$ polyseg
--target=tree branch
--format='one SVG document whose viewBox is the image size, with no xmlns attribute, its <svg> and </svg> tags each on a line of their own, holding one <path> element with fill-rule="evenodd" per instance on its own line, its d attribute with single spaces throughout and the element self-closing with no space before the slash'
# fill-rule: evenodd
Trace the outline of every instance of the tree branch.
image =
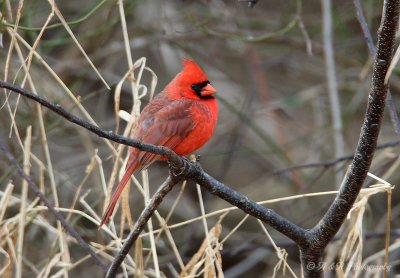
<svg viewBox="0 0 400 278">
<path fill-rule="evenodd" d="M 262 206 L 245 196 L 218 181 L 203 171 L 198 162 L 190 162 L 185 158 L 179 156 L 168 148 L 151 145 L 126 137 L 118 135 L 110 131 L 106 131 L 69 113 L 59 105 L 52 103 L 37 95 L 34 95 L 27 90 L 4 81 L 0 80 L 0 88 L 5 88 L 29 98 L 37 102 L 63 117 L 69 121 L 85 128 L 101 137 L 109 139 L 115 142 L 131 146 L 141 150 L 165 156 L 170 160 L 170 171 L 174 177 L 173 181 L 178 180 L 192 180 L 213 194 L 220 197 L 245 212 L 270 225 L 304 248 L 308 248 L 308 242 L 306 238 L 306 230 L 296 225 L 273 211 Z M 132 239 L 124 245 L 124 252 L 117 257 L 118 262 L 113 263 L 113 269 L 117 268 L 121 264 L 129 249 L 132 245 L 143 228 L 142 224 L 138 223 L 130 234 Z M 156 195 L 153 203 L 149 204 L 142 213 L 143 221 L 147 221 L 159 204 L 165 195 Z M 114 277 L 110 275 L 107 277 Z"/>
<path fill-rule="evenodd" d="M 349 155 L 348 155 L 335 159 L 319 162 L 300 164 L 294 165 L 284 168 L 279 169 L 272 171 L 272 175 L 278 175 L 286 173 L 291 171 L 309 168 L 313 168 L 322 167 L 327 168 L 337 164 L 344 161 L 352 160 L 354 157 L 354 153 Z M 400 145 L 400 140 L 395 140 L 397 141 L 393 141 L 377 145 L 376 150 L 379 150 Z"/>
<path fill-rule="evenodd" d="M 398 23 L 399 7 L 399 0 L 386 0 L 382 24 L 380 28 L 377 53 L 374 66 L 374 71 L 367 109 L 358 144 L 350 170 L 340 191 L 326 214 L 317 226 L 310 232 L 316 235 L 321 235 L 331 231 L 336 231 L 329 236 L 333 237 L 343 222 L 352 205 L 356 199 L 366 177 L 374 154 L 381 125 L 385 104 L 387 90 L 387 86 L 384 82 L 387 70 L 391 60 L 395 41 L 395 35 Z"/>
<path fill-rule="evenodd" d="M 8 89 L 25 96 L 45 106 L 70 121 L 81 126 L 102 137 L 149 152 L 167 157 L 170 161 L 171 176 L 156 193 L 137 221 L 122 250 L 113 263 L 107 277 L 114 277 L 119 267 L 130 248 L 141 232 L 146 223 L 167 193 L 171 190 L 176 183 L 185 179 L 194 181 L 213 194 L 227 201 L 247 213 L 268 224 L 297 243 L 301 252 L 301 258 L 305 277 L 321 277 L 323 269 L 319 267 L 323 257 L 323 251 L 335 235 L 345 220 L 357 197 L 369 170 L 376 147 L 382 120 L 388 88 L 384 81 L 392 56 L 395 35 L 399 19 L 399 0 L 385 0 L 384 11 L 378 37 L 378 46 L 375 59 L 371 90 L 369 95 L 367 108 L 357 148 L 348 174 L 338 194 L 325 215 L 317 225 L 309 231 L 298 226 L 269 209 L 259 205 L 245 196 L 221 183 L 203 171 L 198 163 L 193 163 L 184 158 L 179 156 L 167 148 L 146 144 L 130 138 L 117 135 L 110 131 L 106 131 L 74 116 L 59 106 L 14 85 L 0 80 L 0 87 Z"/>
<path fill-rule="evenodd" d="M 153 196 L 150 201 L 137 220 L 132 230 L 129 234 L 124 244 L 119 252 L 117 256 L 112 263 L 107 273 L 106 278 L 115 277 L 118 269 L 128 253 L 130 249 L 144 228 L 146 224 L 149 220 L 164 198 L 173 188 L 180 180 L 179 178 L 170 175 L 165 182 L 161 185 L 157 191 Z"/>
<path fill-rule="evenodd" d="M 123 144 L 137 148 L 141 150 L 165 156 L 172 162 L 177 166 L 183 166 L 182 158 L 168 148 L 144 143 L 134 139 L 115 134 L 113 131 L 106 131 L 86 121 L 75 116 L 67 111 L 58 104 L 53 103 L 37 95 L 33 94 L 27 90 L 10 83 L 0 80 L 0 88 L 5 88 L 31 99 L 44 106 L 61 116 L 67 120 L 84 128 L 96 134 L 100 137 L 108 139 L 118 143 Z"/>
<path fill-rule="evenodd" d="M 212 194 L 220 197 L 234 206 L 239 208 L 248 214 L 264 222 L 294 241 L 300 246 L 308 249 L 308 243 L 306 235 L 306 230 L 300 227 L 273 211 L 258 204 L 244 195 L 234 190 L 228 186 L 220 182 L 209 175 L 202 170 L 199 164 L 192 164 L 193 169 L 190 170 L 192 176 L 190 178 Z"/>
<path fill-rule="evenodd" d="M 185 166 L 180 169 L 176 169 L 172 168 L 170 177 L 164 183 L 153 196 L 150 202 L 142 212 L 135 224 L 126 241 L 116 258 L 113 262 L 107 274 L 107 278 L 115 277 L 117 270 L 138 237 L 143 228 L 168 192 L 172 190 L 173 186 L 185 177 L 185 179 L 190 179 L 194 181 L 211 193 L 221 198 L 244 211 L 244 212 L 257 218 L 274 228 L 304 248 L 308 248 L 308 242 L 306 238 L 306 230 L 294 224 L 270 209 L 264 207 L 238 192 L 223 184 L 204 172 L 198 163 L 185 160 Z M 172 171 L 180 171 L 179 175 Z"/>
<path fill-rule="evenodd" d="M 303 265 L 312 264 L 318 266 L 321 261 L 323 251 L 327 245 L 337 232 L 345 220 L 361 189 L 370 167 L 376 146 L 379 133 L 382 121 L 388 87 L 384 82 L 386 74 L 392 58 L 395 40 L 395 36 L 399 20 L 399 0 L 386 0 L 384 4 L 381 26 L 378 35 L 378 45 L 373 70 L 373 74 L 371 90 L 369 95 L 367 108 L 357 148 L 349 171 L 339 193 L 324 216 L 318 224 L 308 232 L 308 237 L 310 241 L 310 249 L 305 249 L 301 248 Z M 310 270 L 306 267 L 304 267 L 306 277 L 319 277 L 322 273 L 322 269 L 315 268 Z"/>
<path fill-rule="evenodd" d="M 54 207 L 50 202 L 41 192 L 37 185 L 32 181 L 31 177 L 26 174 L 23 170 L 22 166 L 18 163 L 16 159 L 1 141 L 0 143 L 0 150 L 4 153 L 7 158 L 16 168 L 21 177 L 26 180 L 28 184 L 32 190 L 48 208 L 49 210 L 56 218 L 61 224 L 66 231 L 73 237 L 77 240 L 78 244 L 95 260 L 96 264 L 100 266 L 104 271 L 107 271 L 107 267 L 98 256 L 82 238 L 68 223 L 58 211 Z"/>
<path fill-rule="evenodd" d="M 368 48 L 372 57 L 375 57 L 376 52 L 376 48 L 373 42 L 372 36 L 370 31 L 362 9 L 361 4 L 359 0 L 353 0 L 353 1 L 356 11 L 357 18 L 360 24 L 362 31 L 367 42 Z M 400 134 L 400 121 L 398 116 L 398 112 L 394 103 L 390 90 L 388 90 L 387 94 L 387 98 L 386 102 L 388 107 L 390 116 L 394 129 L 397 134 Z"/>
</svg>

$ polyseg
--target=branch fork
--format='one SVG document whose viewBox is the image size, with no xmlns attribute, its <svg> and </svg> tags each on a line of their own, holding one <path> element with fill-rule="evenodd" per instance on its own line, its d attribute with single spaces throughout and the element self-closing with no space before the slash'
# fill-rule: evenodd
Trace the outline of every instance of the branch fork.
<svg viewBox="0 0 400 278">
<path fill-rule="evenodd" d="M 0 80 L 0 88 L 7 89 L 31 99 L 48 108 L 73 123 L 81 126 L 101 137 L 123 144 L 166 157 L 170 164 L 170 175 L 153 196 L 148 205 L 142 212 L 125 242 L 121 250 L 113 262 L 107 273 L 107 277 L 115 277 L 119 267 L 131 247 L 144 228 L 145 225 L 163 199 L 173 188 L 176 184 L 183 180 L 192 180 L 211 193 L 225 200 L 250 215 L 264 222 L 294 241 L 300 249 L 302 266 L 305 277 L 321 277 L 323 273 L 322 264 L 323 253 L 326 247 L 333 238 L 344 222 L 348 213 L 351 209 L 362 187 L 370 166 L 376 147 L 384 110 L 387 91 L 387 86 L 385 79 L 392 57 L 399 18 L 400 0 L 385 0 L 382 21 L 378 36 L 378 45 L 375 59 L 371 90 L 369 95 L 367 109 L 358 144 L 350 169 L 338 194 L 323 218 L 312 229 L 305 229 L 293 223 L 270 209 L 264 207 L 207 174 L 196 161 L 192 162 L 185 158 L 181 157 L 167 148 L 148 144 L 104 130 L 72 115 L 59 105 L 50 102 L 24 89 L 7 82 Z M 30 178 L 21 174 L 24 179 L 30 180 Z M 10 153 L 2 149 L 8 157 Z"/>
</svg>

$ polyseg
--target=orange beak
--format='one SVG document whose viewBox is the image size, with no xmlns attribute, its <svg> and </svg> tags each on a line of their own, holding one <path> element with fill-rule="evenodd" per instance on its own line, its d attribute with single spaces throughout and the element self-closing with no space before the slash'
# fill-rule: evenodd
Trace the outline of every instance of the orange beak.
<svg viewBox="0 0 400 278">
<path fill-rule="evenodd" d="M 201 91 L 201 95 L 202 97 L 211 96 L 215 94 L 216 93 L 216 89 L 210 84 L 207 84 Z"/>
</svg>

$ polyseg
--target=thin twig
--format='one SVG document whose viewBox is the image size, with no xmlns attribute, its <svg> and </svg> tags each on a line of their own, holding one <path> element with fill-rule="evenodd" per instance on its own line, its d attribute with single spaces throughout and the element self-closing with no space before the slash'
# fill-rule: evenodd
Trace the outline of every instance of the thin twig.
<svg viewBox="0 0 400 278">
<path fill-rule="evenodd" d="M 333 124 L 333 133 L 335 149 L 335 157 L 338 158 L 344 156 L 344 149 L 343 126 L 341 116 L 341 110 L 338 93 L 335 65 L 333 45 L 332 38 L 333 34 L 332 21 L 332 14 L 331 0 L 322 0 L 323 22 L 323 39 L 325 63 L 327 83 L 328 83 L 328 91 L 330 103 L 331 112 L 331 116 Z M 340 182 L 343 178 L 343 170 L 337 171 L 335 176 L 336 180 L 336 183 L 339 187 Z"/>
<path fill-rule="evenodd" d="M 320 162 L 307 163 L 303 164 L 299 164 L 284 168 L 279 169 L 272 171 L 272 175 L 277 175 L 285 173 L 289 171 L 304 169 L 309 168 L 313 168 L 322 167 L 327 168 L 337 164 L 341 162 L 350 160 L 354 158 L 354 152 L 353 154 L 344 156 L 339 158 Z M 397 141 L 393 141 L 378 145 L 375 150 L 379 150 L 400 145 L 400 140 L 395 140 Z"/>
<path fill-rule="evenodd" d="M 261 248 L 265 249 L 269 249 L 274 250 L 274 245 L 270 243 L 258 243 L 252 242 L 249 240 L 240 245 L 226 248 L 226 246 L 221 253 L 223 255 L 232 256 L 238 253 L 254 252 L 256 250 Z M 400 238 L 400 229 L 394 229 L 388 231 L 382 232 L 365 232 L 363 236 L 365 241 L 372 239 L 373 240 L 382 240 L 390 235 L 391 238 L 396 239 Z M 276 242 L 276 245 L 282 248 L 287 249 L 296 247 L 296 243 L 287 239 L 286 241 L 282 241 Z M 343 241 L 343 236 L 335 236 L 331 241 Z"/>
<path fill-rule="evenodd" d="M 274 228 L 305 248 L 309 245 L 306 237 L 306 230 L 296 225 L 275 212 L 260 205 L 247 197 L 218 181 L 203 171 L 198 163 L 192 163 L 183 157 L 179 156 L 167 148 L 144 143 L 130 138 L 118 135 L 110 131 L 106 131 L 83 120 L 69 113 L 58 104 L 54 104 L 40 97 L 29 92 L 29 91 L 4 81 L 0 80 L 0 88 L 5 88 L 25 96 L 37 102 L 63 117 L 69 121 L 83 127 L 92 132 L 100 136 L 111 140 L 115 142 L 135 147 L 141 150 L 165 156 L 170 160 L 170 169 L 180 180 L 189 179 L 194 181 L 213 194 L 220 197 L 230 203 Z"/>
<path fill-rule="evenodd" d="M 308 236 L 311 246 L 307 249 L 301 248 L 301 257 L 305 273 L 305 277 L 318 277 L 322 276 L 322 269 L 318 267 L 307 267 L 311 265 L 318 266 L 321 262 L 324 249 L 341 227 L 354 203 L 360 191 L 368 173 L 376 147 L 383 116 L 388 88 L 384 81 L 393 53 L 396 32 L 398 28 L 399 16 L 399 0 L 386 0 L 384 4 L 381 26 L 379 30 L 377 53 L 375 57 L 374 69 L 371 89 L 368 100 L 368 104 L 357 148 L 349 171 L 338 194 L 325 215 L 315 227 L 308 231 Z"/>
<path fill-rule="evenodd" d="M 359 22 L 365 38 L 367 42 L 368 48 L 371 56 L 375 58 L 376 52 L 376 48 L 374 44 L 372 36 L 365 18 L 361 4 L 359 0 L 353 0 L 353 2 L 355 6 L 357 18 Z M 387 98 L 386 102 L 389 109 L 389 112 L 392 124 L 396 133 L 400 135 L 400 121 L 398 116 L 398 112 L 394 103 L 393 100 L 392 96 L 390 92 L 390 89 L 388 89 Z"/>
<path fill-rule="evenodd" d="M 370 55 L 374 57 L 376 53 L 376 48 L 373 41 L 372 36 L 369 30 L 369 28 L 364 15 L 361 5 L 359 0 L 353 0 L 353 2 L 355 6 L 357 18 L 359 22 L 363 32 L 365 38 L 367 42 L 368 48 L 370 52 Z"/>
<path fill-rule="evenodd" d="M 390 241 L 391 229 L 390 231 L 391 225 L 391 208 L 392 196 L 392 192 L 393 191 L 389 190 L 387 192 L 387 209 L 386 224 L 385 243 L 385 251 L 384 262 L 384 266 L 386 266 L 388 265 L 389 257 L 389 249 Z M 384 278 L 388 277 L 387 276 L 387 269 L 385 268 L 384 274 Z"/>
<path fill-rule="evenodd" d="M 377 53 L 375 58 L 373 79 L 366 113 L 358 145 L 348 174 L 338 195 L 321 221 L 312 229 L 306 230 L 298 226 L 269 209 L 260 205 L 216 180 L 203 171 L 198 163 L 191 163 L 166 148 L 143 143 L 133 139 L 117 135 L 111 131 L 107 132 L 76 117 L 60 107 L 30 93 L 26 90 L 9 83 L 0 80 L 0 87 L 9 89 L 34 100 L 47 107 L 73 123 L 77 124 L 100 136 L 116 142 L 132 146 L 141 150 L 165 156 L 171 161 L 170 169 L 173 174 L 164 184 L 153 197 L 150 203 L 151 207 L 145 209 L 140 217 L 123 248 L 111 267 L 107 277 L 115 277 L 118 267 L 123 261 L 131 246 L 138 236 L 146 223 L 163 198 L 172 188 L 174 184 L 184 179 L 193 180 L 207 190 L 234 205 L 249 214 L 261 220 L 296 242 L 300 249 L 304 273 L 306 277 L 322 277 L 322 268 L 318 267 L 322 261 L 324 249 L 333 238 L 343 223 L 348 213 L 357 197 L 369 170 L 376 146 L 385 106 L 387 87 L 384 81 L 391 58 L 394 46 L 394 39 L 398 24 L 399 0 L 385 0 L 382 24 L 379 34 Z M 23 177 L 23 171 L 19 165 L 19 171 Z"/>
<path fill-rule="evenodd" d="M 107 267 L 98 256 L 91 248 L 82 238 L 66 221 L 63 217 L 54 207 L 50 202 L 41 192 L 37 185 L 33 181 L 30 176 L 26 175 L 21 165 L 17 161 L 16 159 L 4 144 L 0 141 L 0 150 L 4 153 L 7 158 L 16 168 L 20 176 L 26 181 L 33 191 L 48 208 L 53 214 L 61 224 L 66 231 L 73 237 L 74 237 L 82 248 L 95 260 L 96 264 L 100 266 L 106 272 L 108 267 Z"/>
<path fill-rule="evenodd" d="M 188 170 L 192 173 L 191 179 L 211 193 L 223 199 L 233 205 L 239 208 L 248 214 L 264 222 L 294 241 L 300 246 L 307 247 L 308 245 L 306 234 L 306 230 L 298 226 L 287 219 L 281 216 L 274 211 L 258 204 L 244 195 L 234 190 L 228 186 L 220 182 L 201 170 L 199 164 L 191 163 L 190 165 L 193 169 Z"/>
<path fill-rule="evenodd" d="M 146 224 L 168 192 L 170 192 L 173 188 L 180 180 L 179 178 L 169 176 L 165 182 L 161 185 L 157 191 L 153 196 L 150 201 L 137 220 L 132 230 L 128 236 L 124 244 L 116 257 L 113 262 L 107 273 L 106 277 L 108 278 L 115 277 L 118 269 L 128 253 L 130 249 L 144 228 Z"/>
<path fill-rule="evenodd" d="M 116 134 L 112 131 L 106 131 L 90 123 L 75 116 L 67 111 L 58 104 L 51 103 L 51 102 L 37 95 L 33 94 L 27 90 L 10 83 L 0 80 L 0 88 L 5 88 L 31 99 L 37 102 L 63 117 L 69 121 L 87 129 L 88 130 L 96 134 L 100 137 L 105 138 L 118 143 L 128 145 L 140 149 L 140 150 L 158 154 L 166 157 L 177 166 L 183 166 L 182 158 L 169 149 L 165 147 L 148 144 L 139 141 L 128 137 L 121 136 Z"/>
</svg>

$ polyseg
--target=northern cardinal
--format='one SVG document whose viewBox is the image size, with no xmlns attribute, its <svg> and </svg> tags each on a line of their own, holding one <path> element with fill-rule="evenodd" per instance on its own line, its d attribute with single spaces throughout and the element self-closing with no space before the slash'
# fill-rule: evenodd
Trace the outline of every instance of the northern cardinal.
<svg viewBox="0 0 400 278">
<path fill-rule="evenodd" d="M 183 69 L 143 110 L 138 120 L 137 128 L 132 132 L 132 137 L 140 141 L 151 144 L 168 147 L 176 153 L 180 155 L 186 155 L 195 151 L 204 145 L 211 137 L 217 121 L 218 113 L 218 107 L 217 102 L 214 96 L 216 90 L 210 83 L 207 76 L 201 68 L 193 61 L 188 59 L 183 59 Z M 156 160 L 161 160 L 166 159 L 158 155 L 141 151 L 130 146 L 130 154 L 125 173 L 117 187 L 107 208 L 99 227 L 106 223 L 112 214 L 119 197 L 132 174 L 136 171 L 147 167 Z"/>
</svg>

